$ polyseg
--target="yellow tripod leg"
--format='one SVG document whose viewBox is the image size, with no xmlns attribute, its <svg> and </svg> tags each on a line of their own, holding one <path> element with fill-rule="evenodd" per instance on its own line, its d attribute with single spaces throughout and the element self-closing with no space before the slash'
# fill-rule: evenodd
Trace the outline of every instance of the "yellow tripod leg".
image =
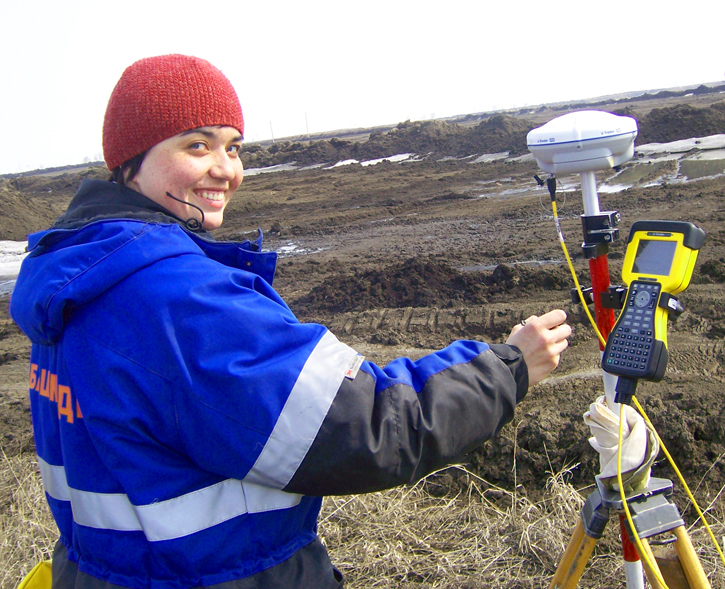
<svg viewBox="0 0 725 589">
<path fill-rule="evenodd" d="M 686 577 L 690 585 L 691 589 L 711 589 L 711 586 L 699 560 L 685 528 L 681 525 L 672 530 L 677 539 L 675 543 L 675 549 Z"/>
<path fill-rule="evenodd" d="M 556 589 L 561 586 L 561 582 L 565 577 L 585 535 L 584 526 L 579 518 L 566 549 L 560 561 L 554 576 L 550 584 L 549 589 Z"/>
<path fill-rule="evenodd" d="M 640 541 L 646 555 L 646 559 L 640 554 L 645 574 L 648 581 L 652 588 L 653 589 L 666 589 L 659 581 L 655 573 L 660 576 L 658 578 L 663 578 L 651 548 L 646 538 L 641 538 Z M 650 562 L 651 564 L 653 568 L 650 568 Z"/>
<path fill-rule="evenodd" d="M 586 536 L 583 523 L 579 520 L 572 534 L 570 541 L 548 589 L 574 589 L 580 578 L 598 540 L 599 539 Z"/>
</svg>

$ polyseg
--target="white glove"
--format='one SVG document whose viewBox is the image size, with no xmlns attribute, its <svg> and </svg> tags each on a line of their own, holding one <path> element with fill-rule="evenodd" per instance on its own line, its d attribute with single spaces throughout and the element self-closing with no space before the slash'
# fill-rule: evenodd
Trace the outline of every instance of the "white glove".
<svg viewBox="0 0 725 589">
<path fill-rule="evenodd" d="M 624 405 L 625 422 L 623 426 L 622 457 L 621 461 L 622 481 L 626 492 L 644 489 L 649 482 L 651 466 L 659 452 L 659 444 L 654 434 L 649 428 L 642 417 L 630 405 Z M 588 412 L 584 414 L 584 421 L 589 427 L 593 436 L 588 442 L 600 454 L 600 479 L 610 489 L 618 490 L 617 473 L 617 461 L 619 433 L 619 415 L 608 408 L 604 395 L 591 404 Z"/>
</svg>

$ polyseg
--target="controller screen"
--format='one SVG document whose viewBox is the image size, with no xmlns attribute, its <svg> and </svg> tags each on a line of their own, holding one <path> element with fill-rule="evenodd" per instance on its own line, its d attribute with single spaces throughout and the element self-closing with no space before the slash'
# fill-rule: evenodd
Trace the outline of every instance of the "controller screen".
<svg viewBox="0 0 725 589">
<path fill-rule="evenodd" d="M 669 276 L 677 245 L 676 241 L 646 240 L 640 240 L 638 246 L 637 252 L 633 264 L 633 273 L 637 273 L 645 275 Z"/>
</svg>

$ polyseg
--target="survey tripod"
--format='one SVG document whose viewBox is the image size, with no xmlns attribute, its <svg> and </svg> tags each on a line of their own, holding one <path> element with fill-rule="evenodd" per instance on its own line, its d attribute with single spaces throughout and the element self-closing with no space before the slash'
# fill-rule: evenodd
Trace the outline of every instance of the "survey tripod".
<svg viewBox="0 0 725 589">
<path fill-rule="evenodd" d="M 670 589 L 710 589 L 710 585 L 687 533 L 678 509 L 669 499 L 673 489 L 672 482 L 666 479 L 651 478 L 645 489 L 625 495 L 635 530 L 633 531 L 624 515 L 624 506 L 619 492 L 612 492 L 596 477 L 597 487 L 587 498 L 569 542 L 549 587 L 551 589 L 574 589 L 580 580 L 588 561 L 612 514 L 618 514 L 628 589 L 643 588 L 642 568 L 639 551 L 634 542 L 634 532 L 638 536 L 648 561 L 657 571 L 652 570 L 649 564 L 644 563 L 644 573 L 653 589 L 664 588 L 657 578 L 663 578 Z M 584 240 L 582 248 L 589 265 L 592 287 L 584 290 L 584 302 L 594 305 L 596 324 L 604 339 L 608 338 L 615 324 L 614 310 L 623 308 L 625 289 L 610 285 L 608 257 L 609 245 L 618 239 L 620 215 L 615 211 L 600 211 L 593 172 L 583 172 L 581 176 L 584 207 L 582 222 Z M 670 531 L 675 537 L 674 545 L 679 563 L 670 569 L 659 567 L 647 539 Z M 620 402 L 627 399 L 616 399 L 617 377 L 603 371 L 605 393 Z M 553 202 L 555 198 L 556 179 L 552 174 L 546 182 Z M 580 302 L 579 295 L 572 293 L 574 302 Z M 600 342 L 600 352 L 605 351 Z"/>
</svg>

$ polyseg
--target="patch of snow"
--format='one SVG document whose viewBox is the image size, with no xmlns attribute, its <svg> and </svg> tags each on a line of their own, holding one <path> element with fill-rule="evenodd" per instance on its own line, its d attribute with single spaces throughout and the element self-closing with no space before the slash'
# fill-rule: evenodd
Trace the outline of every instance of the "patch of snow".
<svg viewBox="0 0 725 589">
<path fill-rule="evenodd" d="M 414 155 L 410 153 L 406 153 L 404 154 L 399 154 L 392 156 L 370 160 L 365 161 L 361 162 L 362 167 L 363 166 L 375 165 L 384 161 L 388 161 L 394 163 L 404 161 L 409 159 Z"/>
<path fill-rule="evenodd" d="M 278 256 L 282 258 L 298 255 L 307 255 L 317 253 L 329 248 L 319 247 L 315 249 L 301 247 L 300 245 L 294 242 L 288 242 L 287 244 L 276 249 Z"/>
<path fill-rule="evenodd" d="M 685 139 L 667 143 L 651 143 L 637 146 L 636 151 L 643 154 L 669 152 L 672 153 L 683 153 L 695 149 L 701 150 L 718 149 L 725 148 L 725 134 L 721 134 L 700 138 L 695 138 Z"/>
<path fill-rule="evenodd" d="M 527 154 L 509 159 L 510 162 L 520 163 L 531 162 L 529 161 L 534 161 L 535 159 L 532 153 L 527 153 Z"/>
<path fill-rule="evenodd" d="M 359 162 L 358 160 L 352 159 L 347 159 L 349 160 L 344 160 L 337 163 L 324 169 L 332 169 L 338 167 L 347 165 L 358 164 Z"/>
<path fill-rule="evenodd" d="M 694 155 L 685 159 L 692 160 L 698 160 L 702 161 L 707 160 L 725 160 L 725 149 L 714 149 L 710 150 L 702 151 Z"/>
<path fill-rule="evenodd" d="M 484 154 L 479 156 L 471 162 L 469 162 L 473 164 L 478 163 L 486 163 L 495 161 L 507 158 L 509 154 L 508 150 L 507 152 L 503 152 L 492 154 Z"/>
<path fill-rule="evenodd" d="M 0 278 L 15 278 L 18 274 L 21 263 L 28 253 L 24 252 L 29 242 L 25 241 L 19 242 L 2 240 L 0 243 Z"/>
<path fill-rule="evenodd" d="M 244 176 L 251 176 L 264 173 L 270 173 L 284 171 L 293 171 L 298 169 L 295 162 L 290 163 L 282 164 L 261 168 L 252 168 L 244 170 Z"/>
<path fill-rule="evenodd" d="M 628 184 L 615 184 L 609 185 L 607 184 L 599 185 L 598 192 L 606 194 L 611 194 L 621 192 L 628 189 L 634 185 Z"/>
</svg>

